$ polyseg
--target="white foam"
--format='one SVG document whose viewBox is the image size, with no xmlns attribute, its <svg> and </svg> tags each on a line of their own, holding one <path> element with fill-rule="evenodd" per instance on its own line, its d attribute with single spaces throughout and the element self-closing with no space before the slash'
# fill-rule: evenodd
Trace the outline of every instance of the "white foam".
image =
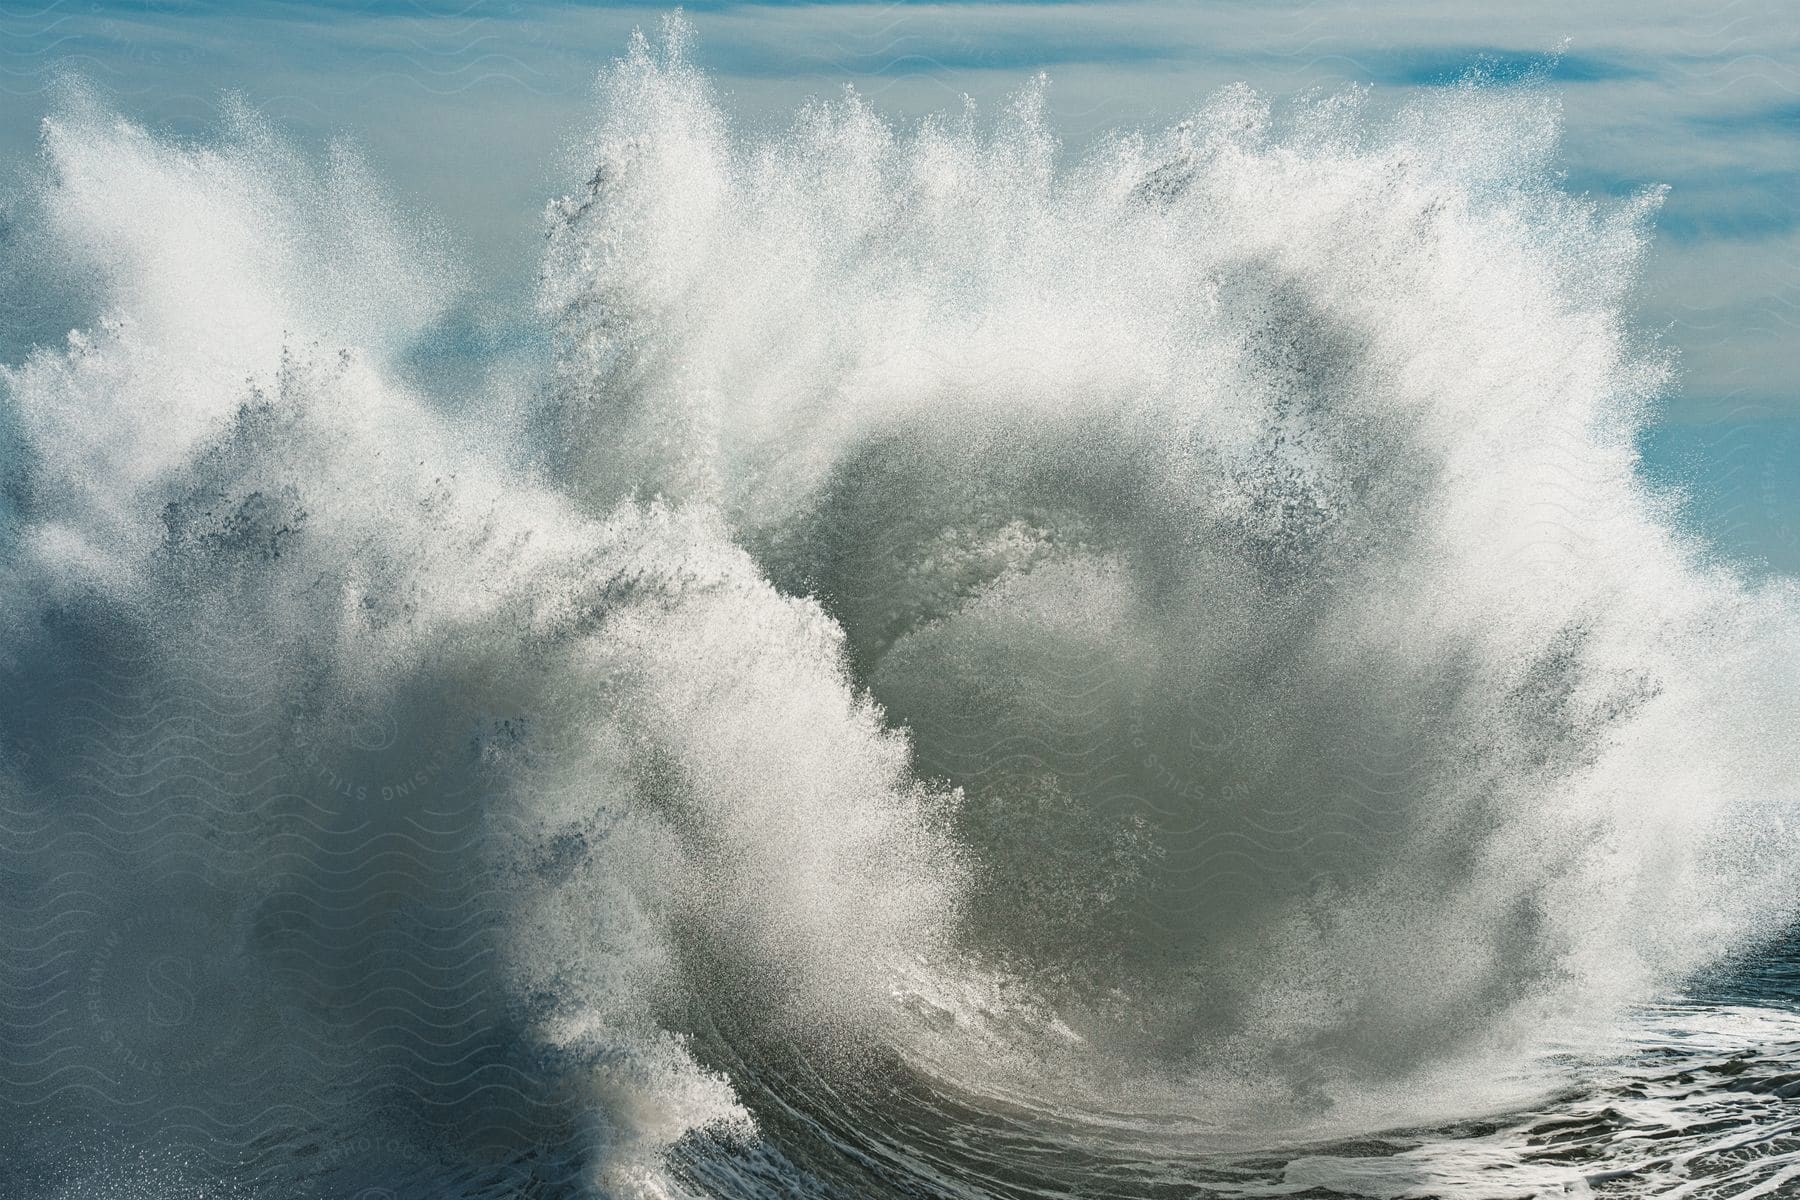
<svg viewBox="0 0 1800 1200">
<path fill-rule="evenodd" d="M 542 300 L 560 356 L 527 453 L 452 428 L 402 382 L 399 356 L 454 296 L 442 254 L 391 214 L 350 157 L 313 167 L 249 123 L 213 147 L 172 145 L 80 104 L 48 123 L 44 204 L 60 246 L 105 279 L 104 323 L 0 376 L 30 455 L 26 514 L 4 579 L 15 642 L 32 637 L 29 615 L 99 595 L 155 629 L 270 633 L 266 680 L 335 699 L 306 739 L 384 703 L 423 723 L 478 702 L 532 716 L 525 748 L 487 745 L 481 779 L 513 831 L 488 856 L 509 873 L 512 979 L 548 1049 L 586 1067 L 613 1186 L 655 1190 L 654 1153 L 697 1126 L 744 1123 L 730 1080 L 698 1065 L 665 1019 L 682 989 L 708 986 L 804 1043 L 874 1035 L 961 1086 L 1103 1106 L 1121 1094 L 1219 1122 L 1375 1124 L 1419 1107 L 1482 1106 L 1550 1028 L 1565 1038 L 1777 924 L 1790 911 L 1794 598 L 1705 569 L 1634 472 L 1632 434 L 1668 381 L 1667 357 L 1632 333 L 1627 304 L 1654 197 L 1603 205 L 1553 187 L 1555 107 L 1541 96 L 1459 90 L 1370 123 L 1350 96 L 1275 113 L 1246 90 L 1227 90 L 1189 121 L 1064 162 L 1035 84 L 987 131 L 970 116 L 897 130 L 857 96 L 810 107 L 779 137 L 742 134 L 678 48 L 641 42 L 607 76 L 590 186 L 551 206 Z M 936 768 L 967 778 L 971 804 L 920 777 Z"/>
</svg>

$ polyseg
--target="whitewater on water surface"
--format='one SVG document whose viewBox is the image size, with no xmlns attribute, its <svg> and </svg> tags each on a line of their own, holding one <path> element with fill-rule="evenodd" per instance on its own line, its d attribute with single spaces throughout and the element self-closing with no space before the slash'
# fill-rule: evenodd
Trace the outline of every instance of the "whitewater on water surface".
<svg viewBox="0 0 1800 1200">
<path fill-rule="evenodd" d="M 808 105 L 776 133 L 741 128 L 690 58 L 679 18 L 611 66 L 568 193 L 551 203 L 529 350 L 474 365 L 443 395 L 419 355 L 482 282 L 347 149 L 309 158 L 245 112 L 203 143 L 159 138 L 73 90 L 48 118 L 32 183 L 8 201 L 7 274 L 80 311 L 79 328 L 0 370 L 9 483 L 0 531 L 0 784 L 5 1155 L 38 1196 L 771 1196 L 1286 1195 L 1766 1194 L 1800 1175 L 1785 1092 L 1800 1076 L 1800 1022 L 1778 940 L 1793 913 L 1800 603 L 1787 580 L 1750 582 L 1715 562 L 1637 471 L 1636 441 L 1672 385 L 1673 357 L 1632 320 L 1632 295 L 1660 193 L 1596 200 L 1560 186 L 1557 99 L 1541 87 L 1453 86 L 1374 113 L 1363 90 L 1279 105 L 1227 88 L 1178 124 L 1065 153 L 1032 81 L 997 115 L 965 110 L 901 128 L 853 93 Z"/>
</svg>

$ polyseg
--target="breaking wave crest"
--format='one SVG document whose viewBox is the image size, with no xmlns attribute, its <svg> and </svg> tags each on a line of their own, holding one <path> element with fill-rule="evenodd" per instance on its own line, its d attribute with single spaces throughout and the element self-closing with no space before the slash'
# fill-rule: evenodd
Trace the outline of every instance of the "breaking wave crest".
<svg viewBox="0 0 1800 1200">
<path fill-rule="evenodd" d="M 259 1096 L 283 1095 L 325 1129 L 403 1121 L 345 1078 L 413 1073 L 406 1094 L 453 1095 L 430 1120 L 579 1145 L 580 1172 L 604 1191 L 743 1187 L 829 1134 L 897 1167 L 956 1173 L 1002 1152 L 952 1130 L 1007 1116 L 1080 1145 L 1269 1146 L 1482 1110 L 1554 1082 L 1544 1055 L 1602 1045 L 1613 1017 L 1787 922 L 1797 863 L 1788 842 L 1799 640 L 1790 585 L 1750 585 L 1707 560 L 1637 474 L 1634 440 L 1669 382 L 1670 362 L 1631 325 L 1629 305 L 1655 194 L 1616 201 L 1568 195 L 1554 175 L 1559 120 L 1551 97 L 1469 86 L 1366 113 L 1357 91 L 1275 109 L 1244 88 L 1159 133 L 1115 136 L 1076 160 L 1049 127 L 1040 80 L 990 123 L 969 110 L 901 130 L 853 94 L 801 110 L 787 131 L 754 135 L 738 127 L 685 53 L 679 21 L 604 75 L 583 185 L 549 207 L 537 320 L 551 363 L 541 376 L 488 381 L 460 404 L 429 394 L 409 354 L 469 287 L 350 154 L 300 156 L 248 116 L 204 146 L 156 139 L 76 97 L 46 123 L 40 187 L 22 206 L 96 318 L 0 375 L 17 466 L 4 535 L 7 890 L 26 916 L 1 935 L 10 961 L 45 947 L 72 894 L 116 927 L 136 913 L 182 914 L 214 950 L 213 989 L 256 1056 Z M 111 1079 L 113 1099 L 137 1085 L 203 1107 L 231 1089 L 216 1025 L 140 1031 L 133 1054 L 192 1066 L 122 1084 L 119 1044 L 92 1038 L 58 1069 Z"/>
</svg>

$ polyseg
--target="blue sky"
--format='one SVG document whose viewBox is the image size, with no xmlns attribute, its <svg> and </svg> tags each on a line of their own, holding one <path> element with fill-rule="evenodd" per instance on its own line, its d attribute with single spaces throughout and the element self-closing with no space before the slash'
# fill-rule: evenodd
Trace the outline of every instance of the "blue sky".
<svg viewBox="0 0 1800 1200">
<path fill-rule="evenodd" d="M 1650 471 L 1691 488 L 1693 517 L 1728 555 L 1800 573 L 1800 19 L 1787 3 L 1504 2 L 1477 4 L 1127 0 L 1117 3 L 687 3 L 700 35 L 696 53 L 746 120 L 780 122 L 801 100 L 850 82 L 900 119 L 958 104 L 963 93 L 991 103 L 1041 67 L 1052 76 L 1051 111 L 1073 147 L 1111 128 L 1177 120 L 1219 85 L 1242 80 L 1271 96 L 1373 83 L 1377 102 L 1399 100 L 1408 88 L 1442 86 L 1476 64 L 1502 86 L 1529 76 L 1547 52 L 1561 51 L 1549 73 L 1565 109 L 1568 187 L 1617 194 L 1654 182 L 1671 185 L 1638 315 L 1644 329 L 1662 330 L 1681 354 L 1682 386 L 1645 446 Z M 234 91 L 305 143 L 346 135 L 361 145 L 407 204 L 432 213 L 498 289 L 523 291 L 536 258 L 542 202 L 566 179 L 564 148 L 589 116 L 595 71 L 667 7 L 487 0 L 0 0 L 0 156 L 10 173 L 27 165 L 57 76 L 80 73 L 127 113 L 179 134 L 202 135 Z"/>
</svg>

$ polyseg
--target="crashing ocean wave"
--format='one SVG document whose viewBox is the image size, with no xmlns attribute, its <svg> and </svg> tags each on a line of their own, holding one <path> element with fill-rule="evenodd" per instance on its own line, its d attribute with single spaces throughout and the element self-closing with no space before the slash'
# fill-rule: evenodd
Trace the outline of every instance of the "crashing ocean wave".
<svg viewBox="0 0 1800 1200">
<path fill-rule="evenodd" d="M 855 95 L 807 106 L 781 134 L 745 133 L 687 57 L 679 20 L 608 70 L 585 184 L 550 206 L 537 316 L 552 360 L 544 375 L 451 406 L 424 392 L 406 357 L 468 286 L 439 238 L 401 213 L 351 154 L 312 162 L 246 115 L 203 146 L 162 141 L 76 96 L 46 123 L 40 184 L 19 204 L 93 319 L 0 375 L 15 465 L 4 537 L 7 776 L 7 959 L 42 971 L 71 906 L 116 932 L 95 973 L 127 969 L 132 914 L 157 914 L 209 964 L 202 979 L 155 960 L 149 1019 L 99 983 L 53 1068 L 23 1040 L 5 1051 L 40 1102 L 210 1104 L 244 1079 L 330 1130 L 374 1122 L 361 1071 L 495 1119 L 501 1142 L 573 1144 L 587 1182 L 620 1193 L 756 1187 L 708 1171 L 762 1140 L 761 1171 L 821 1130 L 889 1170 L 968 1171 L 1002 1146 L 952 1132 L 1022 1124 L 1086 1147 L 1243 1151 L 1490 1111 L 1555 1089 L 1568 1056 L 1612 1050 L 1619 1014 L 1782 928 L 1792 907 L 1796 598 L 1711 565 L 1636 471 L 1635 439 L 1669 382 L 1669 356 L 1630 325 L 1630 297 L 1657 194 L 1600 202 L 1557 186 L 1555 100 L 1535 89 L 1448 88 L 1377 120 L 1354 92 L 1277 109 L 1231 88 L 1180 124 L 1065 157 L 1033 83 L 990 125 L 971 111 L 901 130 Z M 820 1114 L 854 1095 L 861 1135 Z"/>
</svg>

